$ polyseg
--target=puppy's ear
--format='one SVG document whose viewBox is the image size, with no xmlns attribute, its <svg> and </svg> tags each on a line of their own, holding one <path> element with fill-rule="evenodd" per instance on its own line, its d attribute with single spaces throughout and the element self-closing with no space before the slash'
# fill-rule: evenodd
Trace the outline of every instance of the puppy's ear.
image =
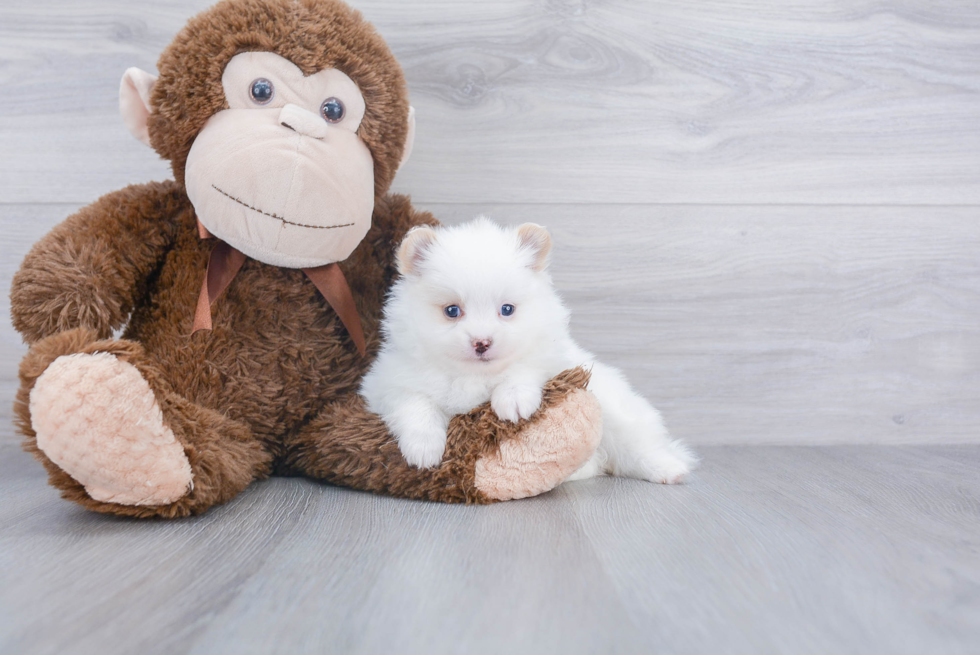
<svg viewBox="0 0 980 655">
<path fill-rule="evenodd" d="M 396 258 L 398 271 L 404 276 L 409 276 L 417 274 L 419 265 L 423 262 L 431 247 L 435 243 L 437 236 L 435 231 L 427 226 L 418 226 L 409 230 L 399 247 Z"/>
<path fill-rule="evenodd" d="M 542 271 L 548 266 L 552 243 L 550 235 L 544 227 L 531 223 L 525 223 L 518 227 L 517 232 L 521 249 L 526 249 L 532 253 L 532 261 L 531 268 L 536 271 Z"/>
</svg>

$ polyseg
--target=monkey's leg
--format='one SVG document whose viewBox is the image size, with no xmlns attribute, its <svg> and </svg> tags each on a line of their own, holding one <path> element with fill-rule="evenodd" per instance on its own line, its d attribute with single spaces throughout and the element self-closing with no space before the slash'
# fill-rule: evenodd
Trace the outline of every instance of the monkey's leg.
<svg viewBox="0 0 980 655">
<path fill-rule="evenodd" d="M 589 377 L 581 368 L 562 373 L 546 385 L 541 408 L 534 416 L 517 424 L 501 421 L 487 403 L 467 415 L 454 417 L 450 423 L 446 449 L 442 464 L 429 470 L 409 467 L 381 419 L 366 410 L 362 399 L 354 393 L 327 406 L 306 428 L 287 443 L 289 467 L 294 471 L 335 484 L 396 496 L 446 502 L 487 503 L 537 495 L 557 486 L 591 457 L 601 437 L 601 414 L 597 400 L 584 389 Z"/>
<path fill-rule="evenodd" d="M 21 385 L 15 405 L 19 428 L 25 436 L 25 449 L 35 454 L 48 469 L 51 484 L 61 490 L 63 496 L 93 510 L 120 515 L 169 518 L 198 513 L 234 497 L 255 478 L 269 475 L 271 458 L 245 425 L 175 395 L 138 343 L 120 340 L 96 340 L 96 332 L 79 329 L 53 335 L 34 344 L 20 366 Z"/>
</svg>

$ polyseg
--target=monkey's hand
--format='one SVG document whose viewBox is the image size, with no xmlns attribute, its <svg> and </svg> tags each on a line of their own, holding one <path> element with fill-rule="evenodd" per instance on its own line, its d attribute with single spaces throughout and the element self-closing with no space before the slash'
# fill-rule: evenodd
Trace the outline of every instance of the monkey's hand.
<svg viewBox="0 0 980 655">
<path fill-rule="evenodd" d="M 106 338 L 126 321 L 136 301 L 145 291 L 147 280 L 157 268 L 174 240 L 177 230 L 176 215 L 190 207 L 186 198 L 173 182 L 130 186 L 102 197 L 58 225 L 32 248 L 14 277 L 10 296 L 13 325 L 30 344 L 50 335 L 78 327 L 94 329 L 101 338 Z"/>
</svg>

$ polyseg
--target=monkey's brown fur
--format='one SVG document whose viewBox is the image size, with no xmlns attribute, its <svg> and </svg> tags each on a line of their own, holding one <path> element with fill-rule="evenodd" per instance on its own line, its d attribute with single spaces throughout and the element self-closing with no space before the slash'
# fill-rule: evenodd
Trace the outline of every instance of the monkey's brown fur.
<svg viewBox="0 0 980 655">
<path fill-rule="evenodd" d="M 239 0 L 233 3 L 224 2 L 190 20 L 161 56 L 158 63 L 159 79 L 153 91 L 152 101 L 155 110 L 149 121 L 151 144 L 163 158 L 170 160 L 177 184 L 183 185 L 184 166 L 194 138 L 212 115 L 228 106 L 222 90 L 221 75 L 231 58 L 242 51 L 269 51 L 291 60 L 306 76 L 328 67 L 340 69 L 355 80 L 364 98 L 367 109 L 358 132 L 374 157 L 376 198 L 381 198 L 387 191 L 400 162 L 407 132 L 408 96 L 400 67 L 382 38 L 359 12 L 336 0 Z"/>
<path fill-rule="evenodd" d="M 518 438 L 525 424 L 501 423 L 487 406 L 452 421 L 444 463 L 431 471 L 408 467 L 380 419 L 366 411 L 356 392 L 360 380 L 379 345 L 379 320 L 384 297 L 396 274 L 392 251 L 413 225 L 436 223 L 430 214 L 414 210 L 407 197 L 386 194 L 404 148 L 408 103 L 400 68 L 381 39 L 357 12 L 334 0 L 247 0 L 221 4 L 192 20 L 161 57 L 149 125 L 152 145 L 172 163 L 176 181 L 132 186 L 107 195 L 67 219 L 33 247 L 14 279 L 11 297 L 13 324 L 31 346 L 20 370 L 21 385 L 14 408 L 27 448 L 45 464 L 52 482 L 66 497 L 94 510 L 122 515 L 175 517 L 196 513 L 232 498 L 254 480 L 274 474 L 303 475 L 370 491 L 449 502 L 491 502 L 475 485 L 475 463 L 505 439 Z M 370 356 L 360 357 L 341 323 L 303 272 L 248 260 L 230 287 L 213 306 L 214 330 L 189 334 L 212 243 L 198 239 L 195 212 L 183 188 L 184 162 L 196 134 L 212 114 L 226 106 L 220 83 L 224 66 L 238 51 L 267 49 L 291 60 L 308 75 L 327 66 L 342 69 L 360 86 L 368 107 L 359 132 L 374 156 L 376 197 L 372 228 L 351 256 L 341 264 L 364 325 Z M 97 501 L 37 448 L 28 398 L 37 378 L 61 354 L 108 352 L 136 367 L 153 391 L 166 423 L 185 450 L 193 472 L 193 489 L 177 502 L 161 506 L 131 506 Z M 559 405 L 570 391 L 584 387 L 588 376 L 577 370 L 554 379 L 546 390 L 543 408 Z M 112 340 L 112 331 L 125 325 L 123 339 Z"/>
</svg>

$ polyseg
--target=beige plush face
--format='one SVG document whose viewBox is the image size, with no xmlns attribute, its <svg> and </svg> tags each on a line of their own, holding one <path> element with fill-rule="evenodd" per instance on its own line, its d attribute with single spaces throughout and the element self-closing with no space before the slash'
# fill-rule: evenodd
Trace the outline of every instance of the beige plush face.
<svg viewBox="0 0 980 655">
<path fill-rule="evenodd" d="M 373 161 L 369 150 L 356 134 L 366 106 L 357 85 L 343 72 L 329 68 L 307 77 L 291 62 L 271 52 L 250 52 L 236 55 L 226 67 L 221 80 L 229 107 L 213 115 L 196 138 L 189 153 L 185 171 L 185 188 L 201 222 L 210 232 L 252 258 L 274 265 L 295 268 L 313 267 L 346 259 L 369 230 L 374 203 Z"/>
</svg>

